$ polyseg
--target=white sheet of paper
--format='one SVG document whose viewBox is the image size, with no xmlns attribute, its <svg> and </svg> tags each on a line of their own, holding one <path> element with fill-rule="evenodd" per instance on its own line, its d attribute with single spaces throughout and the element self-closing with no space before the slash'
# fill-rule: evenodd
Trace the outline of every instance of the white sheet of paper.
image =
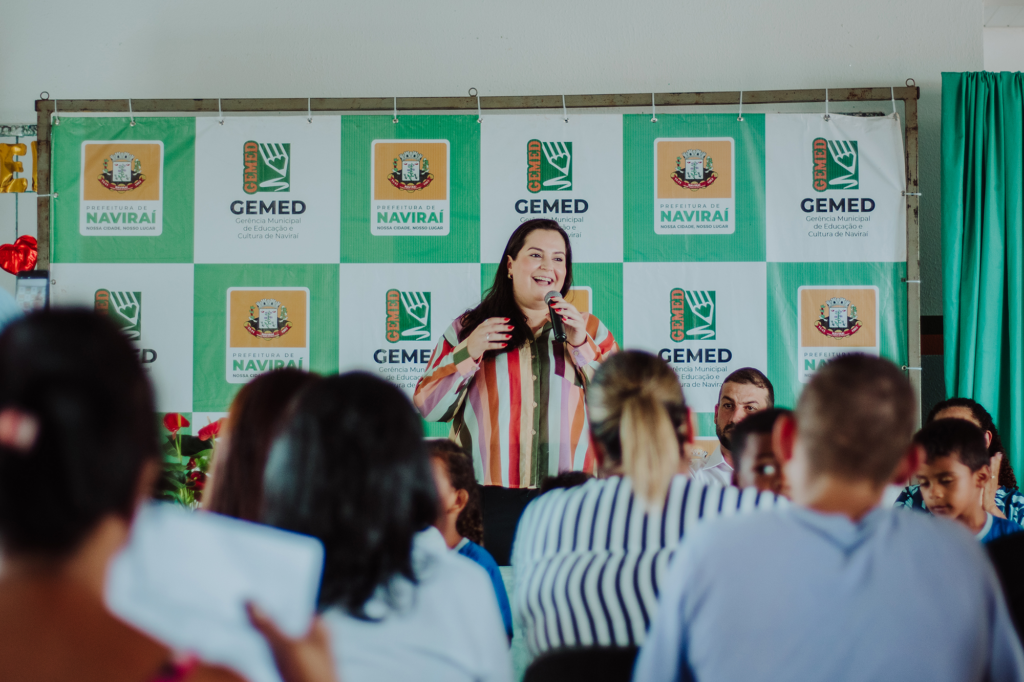
<svg viewBox="0 0 1024 682">
<path fill-rule="evenodd" d="M 249 624 L 244 603 L 252 600 L 268 613 L 283 631 L 294 637 L 306 632 L 314 614 L 324 558 L 323 546 L 317 539 L 210 513 L 190 512 L 170 504 L 152 503 L 140 509 L 127 547 L 114 561 L 108 577 L 106 595 L 109 608 L 119 617 L 176 650 L 194 653 L 205 661 L 230 667 L 252 682 L 281 682 L 265 639 Z"/>
</svg>

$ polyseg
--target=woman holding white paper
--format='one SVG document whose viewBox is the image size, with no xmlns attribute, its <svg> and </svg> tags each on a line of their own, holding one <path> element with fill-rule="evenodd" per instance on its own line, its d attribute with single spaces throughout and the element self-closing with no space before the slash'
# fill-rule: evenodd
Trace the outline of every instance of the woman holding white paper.
<svg viewBox="0 0 1024 682">
<path fill-rule="evenodd" d="M 429 681 L 448 682 L 511 682 L 511 662 L 504 628 L 488 573 L 471 560 L 449 551 L 443 537 L 432 525 L 437 513 L 437 493 L 418 415 L 404 393 L 386 381 L 362 372 L 324 378 L 300 394 L 293 416 L 272 449 L 265 474 L 263 522 L 320 539 L 325 546 L 325 564 L 319 600 L 337 652 L 340 676 L 347 682 Z"/>
<path fill-rule="evenodd" d="M 0 543 L 4 549 L 0 565 L 0 678 L 22 682 L 41 680 L 191 682 L 238 681 L 237 675 L 174 651 L 114 617 L 103 603 L 109 563 L 128 539 L 137 506 L 148 497 L 160 468 L 151 388 L 131 346 L 122 333 L 106 319 L 84 311 L 42 312 L 11 324 L 0 336 Z M 331 653 L 321 625 L 316 624 L 304 640 L 289 640 L 260 612 L 251 613 L 253 625 L 266 635 L 285 682 L 326 682 L 336 679 L 330 665 Z"/>
</svg>

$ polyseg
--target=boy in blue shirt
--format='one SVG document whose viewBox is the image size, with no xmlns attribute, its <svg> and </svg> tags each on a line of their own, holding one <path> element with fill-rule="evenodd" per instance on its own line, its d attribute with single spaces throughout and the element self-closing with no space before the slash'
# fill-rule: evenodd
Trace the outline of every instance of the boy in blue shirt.
<svg viewBox="0 0 1024 682">
<path fill-rule="evenodd" d="M 916 474 L 925 505 L 932 514 L 953 519 L 968 527 L 982 543 L 987 543 L 999 537 L 1024 530 L 1019 524 L 1004 518 L 998 518 L 984 510 L 983 495 L 991 475 L 990 460 L 983 432 L 972 423 L 961 419 L 940 419 L 927 425 L 914 436 L 914 442 L 922 448 L 924 459 Z"/>
<path fill-rule="evenodd" d="M 440 502 L 439 516 L 433 525 L 442 533 L 449 548 L 479 564 L 487 573 L 491 580 L 508 637 L 511 643 L 513 635 L 513 628 L 510 604 L 499 567 L 493 557 L 483 546 L 483 523 L 479 487 L 476 480 L 472 462 L 466 452 L 453 442 L 445 439 L 440 439 L 428 443 Z"/>
</svg>

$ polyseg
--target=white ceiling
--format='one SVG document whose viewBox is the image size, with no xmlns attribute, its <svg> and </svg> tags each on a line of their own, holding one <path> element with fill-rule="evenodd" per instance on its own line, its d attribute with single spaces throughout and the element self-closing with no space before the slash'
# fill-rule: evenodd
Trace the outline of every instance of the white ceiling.
<svg viewBox="0 0 1024 682">
<path fill-rule="evenodd" d="M 992 28 L 1001 27 L 1024 27 L 1024 0 L 985 0 L 984 9 L 984 27 Z"/>
</svg>

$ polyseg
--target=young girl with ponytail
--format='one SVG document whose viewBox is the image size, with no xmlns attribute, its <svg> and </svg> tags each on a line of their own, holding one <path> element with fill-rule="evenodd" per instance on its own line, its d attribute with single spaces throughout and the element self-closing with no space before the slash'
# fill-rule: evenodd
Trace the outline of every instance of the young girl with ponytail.
<svg viewBox="0 0 1024 682">
<path fill-rule="evenodd" d="M 528 505 L 518 527 L 513 553 L 516 587 L 512 610 L 533 657 L 553 648 L 580 646 L 640 647 L 655 613 L 660 584 L 674 551 L 689 527 L 705 518 L 776 506 L 778 497 L 737 488 L 695 483 L 688 478 L 688 450 L 697 435 L 676 374 L 663 360 L 646 352 L 624 351 L 608 357 L 595 374 L 587 392 L 586 403 L 600 477 L 575 488 L 552 490 Z"/>
</svg>

